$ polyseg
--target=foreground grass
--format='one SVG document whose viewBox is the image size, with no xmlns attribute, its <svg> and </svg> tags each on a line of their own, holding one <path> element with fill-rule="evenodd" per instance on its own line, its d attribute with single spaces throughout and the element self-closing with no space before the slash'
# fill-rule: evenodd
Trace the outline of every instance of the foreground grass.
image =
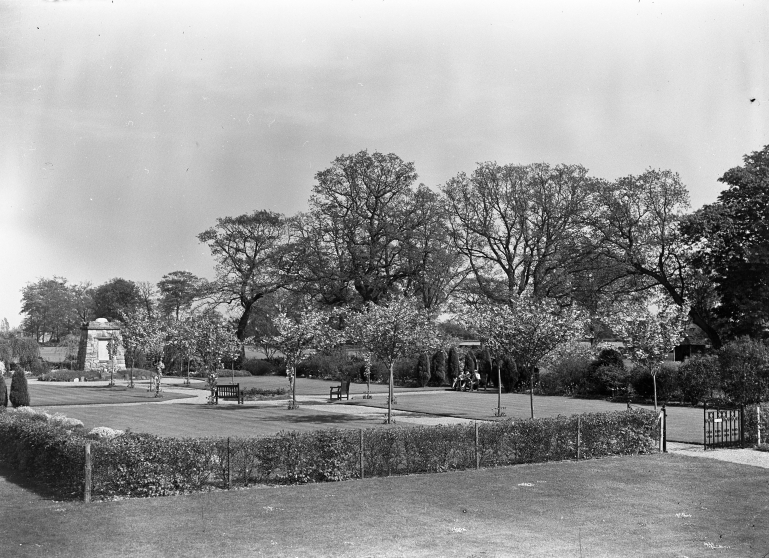
<svg viewBox="0 0 769 558">
<path fill-rule="evenodd" d="M 586 556 L 710 556 L 759 557 L 769 552 L 769 518 L 766 512 L 769 483 L 764 469 L 672 455 L 656 455 L 575 462 L 564 462 L 429 475 L 373 479 L 282 488 L 260 488 L 177 497 L 90 504 L 64 503 L 42 499 L 0 478 L 0 520 L 4 526 L 3 547 L 13 556 L 470 556 Z"/>
</svg>

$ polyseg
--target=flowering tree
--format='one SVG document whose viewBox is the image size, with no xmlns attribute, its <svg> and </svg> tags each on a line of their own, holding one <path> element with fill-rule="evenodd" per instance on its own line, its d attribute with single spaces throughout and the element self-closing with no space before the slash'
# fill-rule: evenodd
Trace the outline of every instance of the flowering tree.
<svg viewBox="0 0 769 558">
<path fill-rule="evenodd" d="M 286 313 L 282 312 L 272 320 L 277 333 L 269 338 L 267 342 L 281 352 L 285 356 L 287 375 L 290 383 L 292 396 L 288 409 L 297 409 L 296 396 L 296 366 L 307 356 L 307 352 L 312 349 L 321 350 L 334 345 L 338 343 L 340 338 L 338 332 L 329 326 L 329 314 L 317 311 L 307 311 L 302 313 L 296 318 L 289 317 Z"/>
<path fill-rule="evenodd" d="M 347 318 L 346 331 L 349 338 L 361 344 L 389 368 L 388 424 L 392 422 L 393 384 L 393 374 L 395 362 L 399 359 L 425 350 L 434 349 L 441 345 L 433 314 L 417 306 L 411 299 L 397 297 L 388 303 L 379 305 L 368 304 L 363 312 L 350 314 Z"/>
<path fill-rule="evenodd" d="M 652 375 L 654 388 L 654 408 L 657 409 L 657 401 L 656 378 L 662 363 L 670 352 L 679 344 L 687 323 L 688 307 L 668 304 L 653 309 L 642 303 L 635 303 L 626 305 L 605 318 L 606 322 L 616 334 L 626 340 L 631 358 L 634 362 L 646 366 Z"/>
<path fill-rule="evenodd" d="M 534 417 L 533 397 L 534 377 L 534 370 L 548 354 L 561 344 L 583 334 L 585 327 L 585 317 L 578 308 L 561 308 L 553 301 L 536 299 L 526 295 L 511 300 L 506 304 L 485 304 L 469 309 L 460 310 L 459 317 L 468 328 L 476 332 L 495 357 L 508 357 L 513 359 L 519 368 L 526 370 L 529 375 L 531 416 Z"/>
<path fill-rule="evenodd" d="M 137 353 L 142 352 L 155 364 L 162 357 L 166 347 L 169 343 L 167 324 L 156 317 L 151 316 L 144 307 L 139 307 L 129 312 L 120 311 L 122 325 L 121 330 L 122 344 L 131 361 L 129 387 L 133 387 L 133 372 L 134 364 Z"/>
</svg>

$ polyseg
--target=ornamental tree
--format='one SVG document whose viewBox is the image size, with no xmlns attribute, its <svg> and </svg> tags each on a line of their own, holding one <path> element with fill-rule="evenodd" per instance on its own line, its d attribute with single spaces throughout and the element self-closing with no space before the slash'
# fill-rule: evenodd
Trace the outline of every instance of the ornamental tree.
<svg viewBox="0 0 769 558">
<path fill-rule="evenodd" d="M 654 406 L 657 410 L 657 401 L 656 378 L 662 363 L 670 352 L 678 345 L 686 327 L 688 310 L 687 306 L 663 305 L 652 307 L 637 302 L 637 304 L 628 304 L 618 309 L 604 319 L 616 334 L 626 340 L 631 360 L 648 368 L 653 378 L 654 390 Z"/>
<path fill-rule="evenodd" d="M 544 358 L 559 345 L 584 333 L 585 327 L 585 317 L 582 311 L 574 307 L 562 308 L 549 299 L 541 300 L 525 295 L 511 300 L 506 304 L 484 304 L 460 313 L 460 318 L 479 335 L 484 344 L 499 362 L 505 357 L 514 360 L 518 369 L 522 369 L 529 375 L 531 415 L 534 418 L 533 399 L 534 377 L 535 370 Z"/>
<path fill-rule="evenodd" d="M 287 374 L 291 388 L 291 401 L 288 409 L 297 409 L 296 398 L 296 366 L 309 355 L 309 351 L 330 348 L 339 342 L 339 333 L 329 326 L 330 314 L 317 311 L 305 311 L 295 318 L 290 317 L 285 313 L 281 313 L 272 320 L 277 333 L 268 339 L 268 343 L 276 348 L 285 356 Z"/>
<path fill-rule="evenodd" d="M 348 338 L 362 345 L 389 368 L 389 388 L 387 424 L 392 422 L 393 385 L 394 367 L 397 360 L 416 353 L 436 348 L 441 345 L 438 330 L 432 313 L 420 307 L 410 299 L 403 297 L 397 297 L 381 305 L 367 304 L 362 312 L 351 313 L 347 316 L 346 331 Z"/>
<path fill-rule="evenodd" d="M 135 358 L 139 352 L 144 353 L 153 365 L 162 359 L 166 348 L 170 344 L 169 335 L 169 328 L 167 322 L 155 316 L 151 316 L 144 307 L 138 307 L 131 311 L 124 311 L 120 313 L 122 325 L 121 330 L 122 344 L 125 350 L 125 354 L 131 359 L 131 366 L 129 386 L 133 387 L 133 371 Z"/>
</svg>

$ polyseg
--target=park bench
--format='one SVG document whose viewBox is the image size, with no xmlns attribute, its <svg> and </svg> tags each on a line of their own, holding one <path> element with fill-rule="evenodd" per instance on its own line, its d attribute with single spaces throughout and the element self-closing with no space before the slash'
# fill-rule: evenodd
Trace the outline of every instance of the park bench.
<svg viewBox="0 0 769 558">
<path fill-rule="evenodd" d="M 342 381 L 341 385 L 332 387 L 330 389 L 330 400 L 334 401 L 334 398 L 341 400 L 343 395 L 349 401 L 349 394 L 350 380 L 345 380 L 347 381 Z"/>
<path fill-rule="evenodd" d="M 230 384 L 226 385 L 217 385 L 215 388 L 215 401 L 218 405 L 219 398 L 226 399 L 234 399 L 238 401 L 238 404 L 243 404 L 243 394 L 239 387 L 239 384 Z"/>
</svg>

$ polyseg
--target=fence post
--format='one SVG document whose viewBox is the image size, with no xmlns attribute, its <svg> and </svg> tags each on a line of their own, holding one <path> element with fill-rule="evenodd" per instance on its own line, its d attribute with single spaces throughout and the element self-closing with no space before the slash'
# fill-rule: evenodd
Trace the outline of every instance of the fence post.
<svg viewBox="0 0 769 558">
<path fill-rule="evenodd" d="M 364 467 L 363 456 L 364 440 L 364 436 L 363 429 L 360 429 L 359 432 L 360 436 L 359 437 L 359 460 L 360 478 L 363 479 L 364 477 Z"/>
<path fill-rule="evenodd" d="M 658 420 L 660 429 L 659 436 L 659 451 L 662 452 L 663 450 L 664 423 L 664 418 L 663 411 L 659 409 L 658 416 Z"/>
<path fill-rule="evenodd" d="M 581 415 L 578 415 L 577 432 L 577 460 L 580 460 L 581 434 Z"/>
<path fill-rule="evenodd" d="M 743 448 L 745 447 L 744 440 L 744 418 L 745 406 L 743 402 L 740 407 L 740 424 L 739 422 L 740 430 L 740 447 Z"/>
<path fill-rule="evenodd" d="M 475 469 L 479 469 L 480 460 L 479 449 L 479 429 L 477 419 L 475 422 L 475 465 Z"/>
<path fill-rule="evenodd" d="M 230 448 L 230 439 L 228 436 L 227 441 L 227 489 L 229 490 L 231 487 L 231 471 Z"/>
<path fill-rule="evenodd" d="M 703 408 L 703 451 L 707 450 L 708 445 L 707 442 L 707 403 L 704 403 Z"/>
<path fill-rule="evenodd" d="M 662 407 L 663 419 L 663 453 L 667 453 L 666 443 L 667 441 L 667 429 L 666 431 L 667 423 L 667 419 L 666 406 L 664 403 Z"/>
<path fill-rule="evenodd" d="M 84 502 L 87 503 L 91 502 L 92 480 L 92 471 L 91 448 L 91 443 L 86 441 L 85 448 L 85 466 L 84 473 L 85 479 L 84 498 Z"/>
<path fill-rule="evenodd" d="M 761 445 L 761 410 L 760 403 L 758 403 L 756 408 L 757 420 L 757 441 L 758 445 Z"/>
</svg>

